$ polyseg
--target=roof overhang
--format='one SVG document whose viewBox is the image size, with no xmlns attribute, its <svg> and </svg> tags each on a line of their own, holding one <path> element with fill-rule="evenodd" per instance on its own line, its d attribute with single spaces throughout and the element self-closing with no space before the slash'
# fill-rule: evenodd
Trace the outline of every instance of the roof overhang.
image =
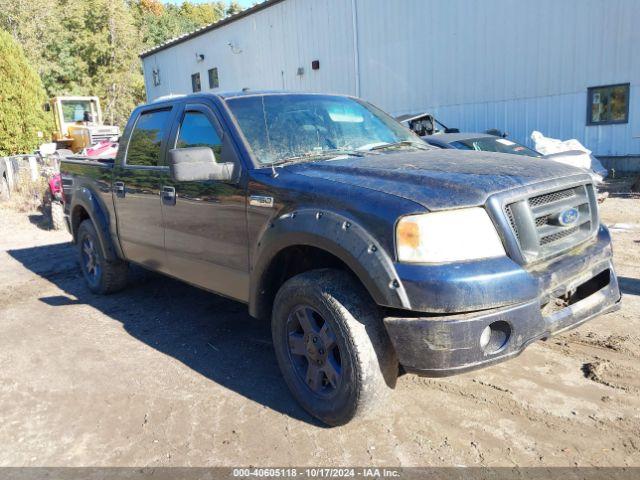
<svg viewBox="0 0 640 480">
<path fill-rule="evenodd" d="M 209 32 L 225 26 L 253 14 L 266 9 L 285 0 L 265 0 L 264 2 L 257 4 L 238 13 L 223 19 L 215 23 L 203 27 L 192 32 L 187 33 L 178 37 L 174 38 L 143 52 L 139 55 L 141 59 L 143 59 L 149 56 Z"/>
</svg>

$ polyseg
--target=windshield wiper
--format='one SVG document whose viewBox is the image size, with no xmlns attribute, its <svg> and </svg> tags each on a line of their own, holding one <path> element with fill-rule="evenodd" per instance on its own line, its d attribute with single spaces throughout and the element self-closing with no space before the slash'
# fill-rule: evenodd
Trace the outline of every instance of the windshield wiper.
<svg viewBox="0 0 640 480">
<path fill-rule="evenodd" d="M 353 149 L 332 149 L 330 150 L 325 150 L 322 154 L 326 153 L 327 155 L 336 156 L 345 155 L 349 156 L 364 157 L 366 154 L 366 152 L 361 151 Z"/>
<path fill-rule="evenodd" d="M 286 158 L 284 159 L 269 163 L 270 166 L 279 166 L 291 164 L 302 163 L 328 157 L 334 157 L 344 155 L 362 157 L 366 155 L 366 152 L 364 152 L 353 150 L 333 149 L 331 150 L 315 151 L 307 152 L 303 154 Z"/>
<path fill-rule="evenodd" d="M 423 145 L 417 142 L 409 140 L 402 140 L 404 141 L 393 142 L 375 146 L 369 149 L 368 151 L 382 150 L 384 149 L 397 147 L 404 146 L 409 146 L 414 147 L 420 149 L 426 150 L 431 149 L 427 145 Z"/>
</svg>

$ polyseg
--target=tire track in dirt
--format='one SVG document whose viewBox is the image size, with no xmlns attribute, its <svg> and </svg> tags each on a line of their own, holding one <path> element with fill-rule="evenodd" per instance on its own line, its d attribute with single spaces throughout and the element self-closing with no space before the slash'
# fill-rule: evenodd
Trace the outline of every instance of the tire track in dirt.
<svg viewBox="0 0 640 480">
<path fill-rule="evenodd" d="M 429 379 L 406 375 L 401 378 L 388 406 L 373 420 L 333 429 L 318 427 L 293 402 L 277 370 L 268 342 L 270 328 L 248 318 L 244 307 L 155 275 L 139 274 L 123 294 L 98 298 L 85 289 L 75 265 L 75 252 L 70 244 L 59 245 L 70 237 L 43 230 L 15 215 L 6 234 L 0 235 L 0 298 L 10 303 L 0 306 L 0 384 L 0 439 L 6 447 L 0 455 L 2 464 L 84 465 L 91 463 L 118 465 L 208 465 L 359 464 L 529 466 L 640 466 L 640 394 L 635 388 L 640 366 L 640 296 L 632 293 L 640 276 L 640 246 L 635 235 L 614 235 L 616 268 L 627 291 L 621 310 L 529 348 L 520 357 L 483 370 L 445 379 Z M 603 204 L 603 219 L 618 206 L 621 219 L 640 215 L 640 210 L 614 198 Z"/>
<path fill-rule="evenodd" d="M 612 419 L 600 417 L 596 414 L 585 414 L 574 411 L 572 418 L 556 413 L 552 406 L 526 403 L 516 398 L 513 391 L 490 381 L 472 378 L 462 383 L 458 377 L 446 380 L 414 377 L 401 382 L 407 390 L 434 389 L 451 397 L 446 403 L 464 409 L 473 412 L 492 412 L 487 417 L 502 418 L 510 421 L 535 438 L 545 440 L 532 442 L 528 445 L 524 442 L 524 448 L 541 461 L 548 456 L 550 445 L 569 445 L 559 449 L 560 455 L 576 454 L 576 448 L 586 449 L 592 448 L 593 444 L 589 439 L 611 431 L 618 431 L 617 440 L 608 444 L 610 448 L 624 451 L 625 456 L 637 456 L 640 452 L 637 448 L 640 435 L 640 423 L 636 417 L 621 415 Z M 473 441 L 470 447 L 484 458 L 492 454 L 483 449 L 483 442 Z M 604 395 L 601 400 L 604 405 L 612 400 Z M 484 422 L 487 415 L 479 415 L 479 422 Z M 585 463 L 576 456 L 576 462 Z M 497 448 L 489 444 L 489 450 Z"/>
<path fill-rule="evenodd" d="M 635 394 L 640 394 L 640 348 L 640 338 L 629 335 L 620 335 L 614 334 L 604 337 L 592 331 L 585 333 L 575 332 L 563 338 L 547 342 L 546 348 L 580 360 L 582 361 L 582 372 L 586 378 L 605 386 Z"/>
</svg>

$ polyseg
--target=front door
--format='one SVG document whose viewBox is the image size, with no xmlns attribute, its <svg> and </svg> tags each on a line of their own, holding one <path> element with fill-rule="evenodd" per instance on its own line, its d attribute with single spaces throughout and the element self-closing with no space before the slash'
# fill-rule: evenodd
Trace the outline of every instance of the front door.
<svg viewBox="0 0 640 480">
<path fill-rule="evenodd" d="M 164 245 L 164 229 L 161 204 L 160 187 L 169 174 L 165 160 L 166 144 L 169 135 L 172 107 L 156 109 L 142 110 L 135 122 L 121 165 L 114 168 L 113 194 L 117 218 L 118 234 L 123 251 L 127 259 L 155 270 L 162 270 L 165 258 Z"/>
<path fill-rule="evenodd" d="M 201 181 L 179 182 L 169 180 L 161 186 L 164 193 L 162 204 L 165 232 L 165 246 L 167 262 L 167 273 L 191 283 L 242 301 L 248 300 L 249 282 L 245 192 L 239 181 Z M 183 111 L 178 114 L 180 122 L 172 133 L 171 148 L 210 147 L 214 152 L 217 162 L 234 162 L 238 172 L 239 164 L 230 139 L 226 138 L 213 110 L 204 104 L 185 104 Z"/>
</svg>

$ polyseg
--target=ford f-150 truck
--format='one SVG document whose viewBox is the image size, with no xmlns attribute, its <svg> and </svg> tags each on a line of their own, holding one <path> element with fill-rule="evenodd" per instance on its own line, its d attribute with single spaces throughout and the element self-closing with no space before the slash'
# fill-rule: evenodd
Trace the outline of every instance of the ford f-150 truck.
<svg viewBox="0 0 640 480">
<path fill-rule="evenodd" d="M 276 357 L 287 385 L 306 411 L 332 426 L 374 410 L 393 385 L 400 371 L 443 377 L 511 359 L 533 342 L 564 331 L 618 307 L 621 297 L 613 265 L 610 234 L 600 222 L 591 176 L 564 164 L 495 153 L 435 149 L 371 104 L 348 96 L 267 92 L 246 92 L 233 94 L 199 94 L 164 99 L 136 108 L 126 126 L 115 161 L 67 160 L 62 162 L 66 217 L 75 242 L 84 278 L 93 292 L 112 293 L 125 287 L 128 263 L 135 263 L 247 304 L 250 315 L 270 320 Z"/>
</svg>

